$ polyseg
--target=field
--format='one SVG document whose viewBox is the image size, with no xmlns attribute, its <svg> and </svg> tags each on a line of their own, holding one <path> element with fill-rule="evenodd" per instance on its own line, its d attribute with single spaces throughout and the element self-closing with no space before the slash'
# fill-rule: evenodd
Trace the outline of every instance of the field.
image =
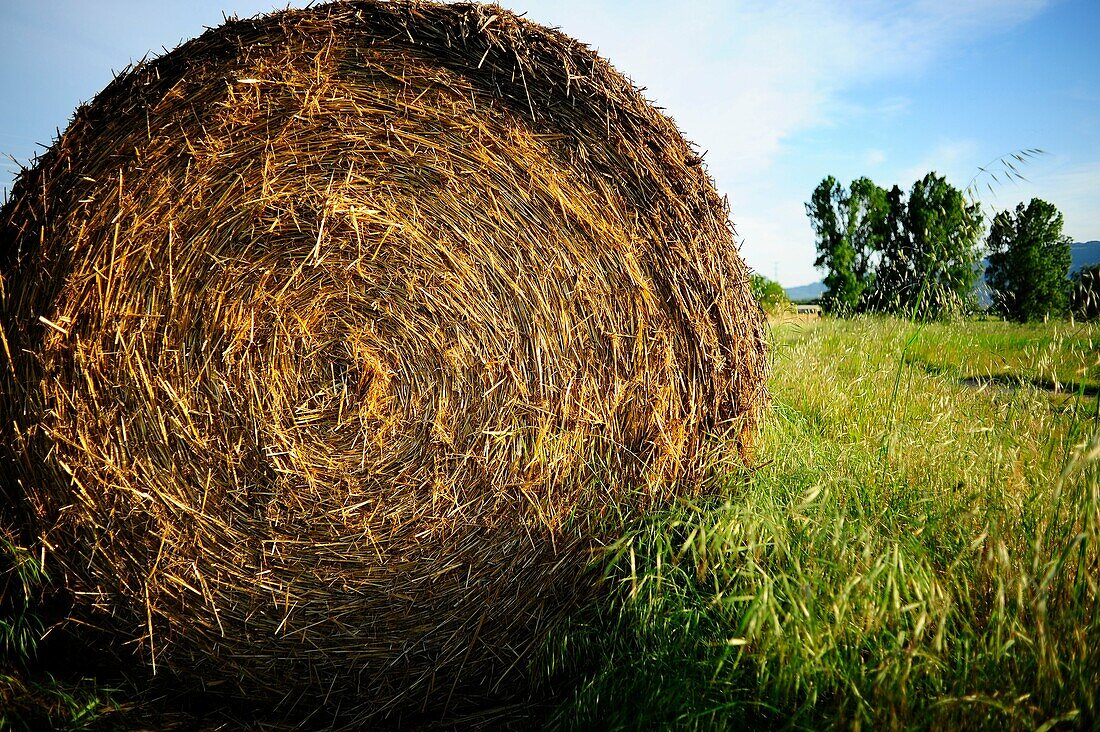
<svg viewBox="0 0 1100 732">
<path fill-rule="evenodd" d="M 957 325 L 932 323 L 925 326 L 905 355 L 907 362 L 963 379 L 972 385 L 991 384 L 1019 385 L 1024 382 L 1046 390 L 1095 395 L 1100 388 L 1100 328 L 1061 321 L 1045 324 L 1013 325 L 996 322 L 974 322 L 969 329 Z"/>
<path fill-rule="evenodd" d="M 1100 564 L 1100 326 L 1064 323 L 1020 327 L 988 320 L 929 325 L 882 319 L 777 323 L 772 329 L 774 411 L 762 436 L 755 466 L 729 475 L 720 496 L 701 496 L 638 524 L 602 557 L 612 597 L 578 617 L 548 642 L 540 671 L 561 694 L 547 725 L 559 729 L 662 728 L 1044 729 L 1093 728 L 1100 720 L 1100 624 L 1096 613 Z M 0 698 L 24 715 L 47 715 L 56 725 L 110 721 L 113 703 L 129 704 L 126 692 L 103 692 L 91 682 L 66 686 L 11 674 L 32 630 L 9 597 L 2 623 L 8 669 L 0 668 Z M 24 574 L 33 574 L 34 558 L 24 557 Z"/>
<path fill-rule="evenodd" d="M 1096 722 L 1100 659 L 1096 608 L 1100 490 L 1096 464 L 1098 403 L 1092 396 L 1058 397 L 1030 385 L 1040 379 L 1095 379 L 1098 330 L 1093 326 L 1024 327 L 981 322 L 926 326 L 878 319 L 778 325 L 773 328 L 774 404 L 756 469 L 730 477 L 727 497 L 701 500 L 652 519 L 618 544 L 610 572 L 620 588 L 620 601 L 565 644 L 563 664 L 601 651 L 589 680 L 557 716 L 562 727 L 657 726 L 712 728 L 751 726 L 874 728 L 1046 728 L 1060 725 L 1089 727 Z M 977 380 L 988 368 L 1007 378 L 994 383 Z"/>
</svg>

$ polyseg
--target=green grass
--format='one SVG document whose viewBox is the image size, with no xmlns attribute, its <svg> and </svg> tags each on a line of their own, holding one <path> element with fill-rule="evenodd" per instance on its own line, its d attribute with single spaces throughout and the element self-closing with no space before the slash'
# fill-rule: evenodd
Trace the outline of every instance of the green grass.
<svg viewBox="0 0 1100 732">
<path fill-rule="evenodd" d="M 0 730 L 80 730 L 101 728 L 121 708 L 110 698 L 117 690 L 101 688 L 93 678 L 74 683 L 59 679 L 47 674 L 40 677 L 28 677 L 22 674 L 0 673 Z"/>
<path fill-rule="evenodd" d="M 932 323 L 925 325 L 907 356 L 909 362 L 974 382 L 990 381 L 997 383 L 1026 382 L 1040 387 L 1068 392 L 1083 391 L 1094 394 L 1100 389 L 1100 324 L 1057 321 L 1021 325 L 996 321 L 969 321 L 954 324 Z"/>
<path fill-rule="evenodd" d="M 1020 375 L 1042 372 L 1045 349 L 1032 347 L 1033 328 L 999 325 L 974 336 L 974 323 L 917 326 L 895 320 L 855 320 L 774 329 L 774 415 L 766 427 L 758 469 L 731 477 L 727 497 L 695 500 L 647 521 L 615 546 L 607 564 L 618 598 L 562 633 L 553 649 L 551 670 L 587 679 L 555 715 L 554 726 L 562 728 L 794 728 L 1029 729 L 1096 725 L 1100 682 L 1100 630 L 1096 615 L 1100 497 L 1094 400 L 1080 399 L 1057 406 L 1034 388 L 974 389 L 947 369 L 930 370 L 915 363 L 914 352 L 950 364 L 960 343 L 976 350 L 981 340 L 1020 338 L 1011 358 Z M 1066 343 L 1065 335 L 1040 334 L 1046 343 Z"/>
<path fill-rule="evenodd" d="M 772 334 L 774 411 L 766 425 L 755 468 L 730 475 L 720 495 L 695 498 L 635 526 L 604 558 L 613 598 L 579 616 L 547 645 L 545 671 L 570 692 L 553 712 L 551 729 L 738 729 L 742 728 L 991 729 L 1094 729 L 1100 719 L 1100 628 L 1096 612 L 1100 566 L 1100 447 L 1095 362 L 1096 326 L 1022 326 L 985 322 L 915 325 L 896 320 L 859 319 L 776 326 Z M 43 581 L 35 559 L 7 543 L 6 603 L 0 616 L 0 726 L 77 728 L 110 723 L 141 691 L 111 692 L 93 680 L 64 680 L 24 672 L 41 627 L 34 611 L 35 586 Z M 1052 400 L 1042 380 L 1078 383 L 1080 395 Z M 990 387 L 972 378 L 1000 374 Z"/>
<path fill-rule="evenodd" d="M 40 640 L 47 630 L 40 606 L 41 592 L 49 581 L 40 560 L 0 533 L 0 731 L 11 729 L 43 729 L 72 730 L 87 729 L 102 721 L 105 715 L 119 710 L 111 698 L 112 690 L 103 688 L 93 679 L 60 679 L 47 672 L 33 668 Z"/>
</svg>

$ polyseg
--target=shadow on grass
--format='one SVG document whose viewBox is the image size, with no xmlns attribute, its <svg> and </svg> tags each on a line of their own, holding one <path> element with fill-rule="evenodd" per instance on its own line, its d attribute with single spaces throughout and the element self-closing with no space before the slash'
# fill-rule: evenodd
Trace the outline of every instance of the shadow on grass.
<svg viewBox="0 0 1100 732">
<path fill-rule="evenodd" d="M 958 382 L 963 385 L 974 388 L 993 386 L 1012 389 L 1027 386 L 1060 395 L 1073 395 L 1089 397 L 1100 395 L 1100 385 L 1075 382 L 1062 383 L 1039 377 L 1024 377 L 1012 374 L 993 374 L 989 375 L 959 377 Z"/>
<path fill-rule="evenodd" d="M 1100 384 L 1070 380 L 1062 382 L 1039 376 L 1027 376 L 1016 373 L 996 373 L 977 375 L 960 374 L 958 369 L 933 364 L 918 358 L 909 358 L 905 361 L 910 365 L 918 367 L 930 374 L 955 378 L 960 385 L 976 389 L 995 387 L 1008 390 L 1029 387 L 1057 395 L 1089 397 L 1097 397 L 1100 393 Z"/>
</svg>

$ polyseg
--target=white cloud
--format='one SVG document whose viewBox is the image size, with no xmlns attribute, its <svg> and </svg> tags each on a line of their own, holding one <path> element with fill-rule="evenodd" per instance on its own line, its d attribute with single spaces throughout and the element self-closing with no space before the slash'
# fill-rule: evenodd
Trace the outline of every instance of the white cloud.
<svg viewBox="0 0 1100 732">
<path fill-rule="evenodd" d="M 913 105 L 913 100 L 903 96 L 890 96 L 878 100 L 872 104 L 863 104 L 853 103 L 841 97 L 834 98 L 831 102 L 834 117 L 841 117 L 851 120 L 857 120 L 871 118 L 879 118 L 886 119 L 899 117 L 909 112 Z"/>
<path fill-rule="evenodd" d="M 515 10 L 527 10 L 534 21 L 563 26 L 563 30 L 595 46 L 621 70 L 647 89 L 646 95 L 668 110 L 690 139 L 709 152 L 705 160 L 720 189 L 730 192 L 738 232 L 746 242 L 744 254 L 751 264 L 756 250 L 772 253 L 755 263 L 766 269 L 775 256 L 785 261 L 780 273 L 785 280 L 800 279 L 813 273 L 811 263 L 793 265 L 813 243 L 800 205 L 807 191 L 789 189 L 773 179 L 773 164 L 788 140 L 802 132 L 863 117 L 904 114 L 910 100 L 892 96 L 867 109 L 845 102 L 842 93 L 859 83 L 920 73 L 931 61 L 960 44 L 1027 20 L 1046 4 L 1045 0 L 831 0 L 781 0 L 777 2 L 704 0 L 685 6 L 647 1 L 619 7 L 579 0 L 536 6 L 535 0 L 504 2 Z M 947 148 L 933 152 L 931 170 L 952 163 L 957 155 Z M 773 205 L 754 192 L 770 187 L 781 200 Z M 776 223 L 772 215 L 795 215 L 794 222 Z"/>
<path fill-rule="evenodd" d="M 865 152 L 864 157 L 865 162 L 868 167 L 872 168 L 880 166 L 886 161 L 886 153 L 880 149 L 870 149 Z"/>
<path fill-rule="evenodd" d="M 817 129 L 906 114 L 910 101 L 902 96 L 886 97 L 873 104 L 855 105 L 844 96 L 858 84 L 919 74 L 933 61 L 975 39 L 1028 20 L 1046 5 L 1048 0 L 700 0 L 696 2 L 567 0 L 503 0 L 505 5 L 541 23 L 561 26 L 565 32 L 595 46 L 621 70 L 649 90 L 645 93 L 677 120 L 687 137 L 709 152 L 705 160 L 720 190 L 730 193 L 737 228 L 748 250 L 765 252 L 758 263 L 765 268 L 778 257 L 784 279 L 801 279 L 813 271 L 805 250 L 813 246 L 802 209 L 806 180 L 785 180 L 774 165 L 797 135 Z M 40 28 L 62 25 L 68 45 L 81 54 L 46 53 L 46 57 L 81 67 L 96 66 L 107 56 L 116 67 L 163 43 L 170 45 L 201 30 L 200 16 L 184 13 L 183 6 L 153 12 L 134 0 L 105 0 L 90 14 L 78 0 L 63 0 L 54 11 L 31 16 Z M 51 124 L 28 134 L 26 145 L 11 147 L 16 141 L 0 140 L 0 149 L 30 149 L 31 136 L 44 140 L 75 105 L 77 93 L 87 98 L 106 81 L 99 78 L 60 103 L 63 111 L 46 116 Z M 198 4 L 203 23 L 218 24 L 221 4 L 244 16 L 268 6 L 274 0 L 226 0 Z M 886 171 L 897 156 L 892 150 L 852 150 Z M 44 88 L 55 88 L 69 76 L 50 68 L 50 78 L 35 77 L 34 83 Z M 937 157 L 924 170 L 946 164 Z M 7 67 L 19 67 L 24 59 L 12 59 Z"/>
<path fill-rule="evenodd" d="M 671 111 L 690 137 L 704 147 L 721 148 L 722 156 L 743 169 L 765 169 L 786 138 L 847 111 L 838 95 L 854 83 L 916 72 L 952 45 L 1024 20 L 1042 8 L 1043 0 L 913 0 L 909 2 L 789 0 L 774 2 L 703 0 L 688 7 L 647 2 L 614 12 L 609 5 L 576 0 L 535 7 L 533 0 L 518 0 L 509 6 L 527 10 L 534 20 L 562 25 L 564 30 L 595 45 L 621 70 L 649 89 L 649 95 Z M 891 114 L 904 109 L 907 99 L 887 99 L 876 113 Z"/>
</svg>

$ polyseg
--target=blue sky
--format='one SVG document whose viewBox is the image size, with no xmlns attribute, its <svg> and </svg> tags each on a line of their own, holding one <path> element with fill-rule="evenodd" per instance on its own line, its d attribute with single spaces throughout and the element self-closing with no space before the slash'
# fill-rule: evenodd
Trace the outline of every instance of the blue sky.
<svg viewBox="0 0 1100 732">
<path fill-rule="evenodd" d="M 566 0 L 507 0 L 501 4 L 544 24 L 555 25 L 596 48 L 670 114 L 702 151 L 719 190 L 728 195 L 744 258 L 753 268 L 790 286 L 820 278 L 813 266 L 814 240 L 802 207 L 816 184 L 829 173 L 844 181 L 866 174 L 884 187 L 897 183 L 906 188 L 926 172 L 935 169 L 961 188 L 968 184 L 982 166 L 1018 149 L 1041 148 L 1047 152 L 1022 169 L 1029 181 L 1001 184 L 979 178 L 981 199 L 987 210 L 1008 208 L 1035 195 L 1051 201 L 1065 213 L 1066 233 L 1078 241 L 1100 239 L 1100 2 L 1093 0 L 702 0 L 697 2 Z M 65 125 L 77 104 L 94 96 L 120 68 L 150 52 L 159 53 L 221 22 L 222 12 L 246 16 L 287 4 L 250 0 L 210 0 L 156 3 L 134 0 L 0 0 L 0 26 L 7 30 L 0 52 L 0 188 L 7 189 L 20 163 L 25 163 Z"/>
</svg>

